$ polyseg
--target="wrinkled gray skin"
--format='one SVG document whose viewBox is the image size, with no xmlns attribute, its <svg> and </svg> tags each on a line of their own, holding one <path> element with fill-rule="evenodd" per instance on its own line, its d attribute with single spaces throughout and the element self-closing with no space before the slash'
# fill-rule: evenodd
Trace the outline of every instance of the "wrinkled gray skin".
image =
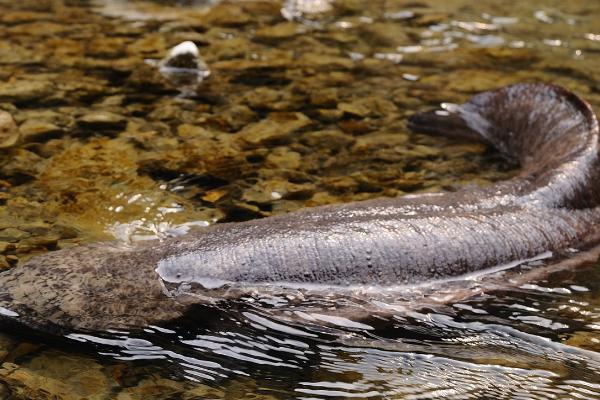
<svg viewBox="0 0 600 400">
<path fill-rule="evenodd" d="M 101 243 L 48 253 L 0 275 L 0 305 L 5 319 L 12 319 L 34 328 L 64 332 L 73 329 L 136 328 L 168 321 L 185 313 L 192 304 L 204 301 L 201 295 L 228 281 L 242 294 L 244 287 L 273 283 L 294 286 L 314 283 L 347 286 L 368 284 L 385 286 L 419 282 L 458 275 L 534 256 L 543 252 L 596 245 L 600 228 L 600 170 L 597 121 L 589 106 L 575 95 L 562 88 L 540 84 L 519 84 L 479 94 L 463 105 L 447 105 L 444 109 L 414 115 L 409 122 L 410 129 L 422 132 L 484 141 L 521 165 L 521 172 L 513 179 L 488 187 L 434 195 L 409 196 L 311 208 L 288 214 L 241 223 L 218 224 L 202 231 L 178 238 L 133 244 Z M 165 286 L 185 284 L 187 294 L 166 291 Z"/>
</svg>

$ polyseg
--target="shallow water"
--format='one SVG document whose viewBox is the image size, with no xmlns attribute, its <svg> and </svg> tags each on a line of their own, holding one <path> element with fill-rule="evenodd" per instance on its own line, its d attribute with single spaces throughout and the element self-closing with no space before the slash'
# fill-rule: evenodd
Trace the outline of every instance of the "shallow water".
<svg viewBox="0 0 600 400">
<path fill-rule="evenodd" d="M 213 223 L 257 218 L 315 205 L 416 192 L 452 190 L 465 185 L 484 184 L 512 176 L 514 169 L 482 145 L 412 134 L 404 127 L 407 115 L 442 102 L 461 102 L 476 92 L 520 81 L 547 81 L 572 89 L 599 110 L 600 4 L 587 1 L 539 1 L 510 4 L 498 1 L 311 1 L 219 3 L 215 1 L 0 1 L 0 109 L 10 112 L 21 128 L 18 145 L 0 150 L 0 268 L 16 267 L 33 254 L 111 237 L 133 240 L 175 235 Z M 0 337 L 0 398 L 47 399 L 167 399 L 246 398 L 265 399 L 396 398 L 401 399 L 462 398 L 600 398 L 600 269 L 593 262 L 573 271 L 559 271 L 522 285 L 497 285 L 512 275 L 499 271 L 493 291 L 476 294 L 483 284 L 478 277 L 444 286 L 408 288 L 401 294 L 379 293 L 328 294 L 303 299 L 303 291 L 286 294 L 259 292 L 238 302 L 198 308 L 194 316 L 165 327 L 150 327 L 143 332 L 76 332 L 62 339 L 6 330 Z M 212 74 L 187 98 L 146 60 L 162 58 L 169 48 L 184 40 L 195 41 Z M 521 272 L 543 267 L 544 259 L 519 266 Z"/>
</svg>

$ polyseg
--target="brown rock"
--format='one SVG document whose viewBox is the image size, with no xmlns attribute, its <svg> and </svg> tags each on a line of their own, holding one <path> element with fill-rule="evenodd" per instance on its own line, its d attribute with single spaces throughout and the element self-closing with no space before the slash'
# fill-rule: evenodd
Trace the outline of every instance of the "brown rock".
<svg viewBox="0 0 600 400">
<path fill-rule="evenodd" d="M 146 34 L 127 47 L 127 51 L 132 54 L 151 54 L 159 56 L 164 52 L 167 46 L 164 35 L 158 34 Z"/>
<path fill-rule="evenodd" d="M 224 120 L 232 131 L 237 131 L 257 119 L 256 114 L 248 107 L 244 105 L 232 105 L 222 112 L 222 116 Z"/>
<path fill-rule="evenodd" d="M 63 239 L 74 239 L 80 236 L 81 232 L 77 229 L 71 226 L 60 224 L 57 223 L 52 226 L 52 232 L 58 235 L 59 237 Z"/>
<path fill-rule="evenodd" d="M 244 191 L 241 199 L 248 202 L 263 204 L 268 203 L 282 199 L 291 199 L 296 200 L 300 199 L 305 200 L 311 198 L 315 191 L 315 185 L 311 183 L 299 184 L 292 183 L 281 179 L 275 179 L 277 180 L 263 181 Z"/>
<path fill-rule="evenodd" d="M 308 126 L 312 121 L 302 113 L 297 112 L 295 113 L 272 113 L 266 118 L 256 123 L 249 124 L 236 134 L 239 139 L 249 145 L 263 145 L 271 143 L 281 143 L 289 140 L 291 134 L 301 128 Z"/>
<path fill-rule="evenodd" d="M 19 399 L 49 399 L 72 400 L 78 399 L 101 400 L 110 398 L 111 385 L 106 376 L 102 371 L 102 366 L 92 361 L 79 357 L 65 356 L 58 354 L 44 354 L 34 358 L 25 366 L 21 366 L 7 362 L 2 364 L 0 371 L 0 379 L 8 385 L 13 395 Z"/>
<path fill-rule="evenodd" d="M 410 42 L 404 26 L 396 22 L 376 22 L 374 23 L 362 25 L 359 30 L 361 39 L 366 41 L 369 46 L 374 47 L 393 47 Z"/>
<path fill-rule="evenodd" d="M 20 132 L 24 142 L 38 142 L 45 141 L 52 138 L 60 137 L 62 133 L 62 129 L 56 125 L 52 123 L 43 121 L 31 120 L 26 120 L 19 128 Z"/>
<path fill-rule="evenodd" d="M 226 221 L 231 222 L 238 221 L 242 221 L 265 217 L 269 214 L 261 211 L 260 208 L 252 204 L 245 203 L 241 202 L 234 202 L 228 205 L 226 209 L 222 210 L 226 213 Z"/>
<path fill-rule="evenodd" d="M 47 223 L 42 221 L 36 221 L 18 226 L 18 228 L 24 231 L 26 231 L 32 234 L 33 235 L 40 236 L 45 235 L 49 232 L 50 228 L 50 224 Z"/>
<path fill-rule="evenodd" d="M 4 241 L 0 241 L 0 253 L 4 253 L 8 250 L 14 248 L 14 244 Z"/>
<path fill-rule="evenodd" d="M 1 255 L 0 256 L 0 270 L 3 270 L 8 269 L 11 267 L 8 261 L 5 256 Z"/>
<path fill-rule="evenodd" d="M 318 149 L 321 151 L 336 152 L 343 148 L 348 147 L 354 143 L 356 139 L 353 137 L 337 130 L 325 130 L 321 131 L 314 131 L 305 133 L 302 137 L 300 142 L 311 148 Z"/>
<path fill-rule="evenodd" d="M 411 25 L 422 26 L 427 26 L 437 24 L 446 21 L 448 21 L 449 17 L 447 14 L 435 13 L 431 13 L 418 16 L 411 21 Z"/>
<path fill-rule="evenodd" d="M 318 115 L 319 119 L 325 122 L 333 122 L 337 121 L 342 118 L 344 113 L 342 110 L 334 109 L 319 109 L 318 111 Z"/>
<path fill-rule="evenodd" d="M 211 8 L 210 12 L 202 20 L 209 26 L 217 25 L 224 26 L 237 26 L 244 25 L 251 22 L 251 18 L 244 10 L 241 6 L 233 3 L 221 3 Z"/>
<path fill-rule="evenodd" d="M 4 257 L 11 263 L 17 263 L 19 261 L 19 257 L 18 257 L 15 255 L 8 255 Z"/>
<path fill-rule="evenodd" d="M 325 188 L 336 193 L 352 192 L 356 192 L 358 185 L 357 181 L 351 177 L 347 176 L 343 176 L 339 177 L 323 178 L 323 184 Z"/>
<path fill-rule="evenodd" d="M 48 235 L 50 236 L 32 237 L 21 240 L 17 246 L 17 252 L 22 248 L 39 248 L 52 246 L 56 245 L 56 244 L 59 239 L 58 235 Z"/>
<path fill-rule="evenodd" d="M 30 236 L 30 234 L 24 231 L 14 228 L 6 228 L 2 230 L 0 230 L 0 240 L 3 241 L 13 242 L 21 240 L 29 236 Z"/>
<path fill-rule="evenodd" d="M 11 25 L 16 24 L 20 24 L 30 22 L 52 19 L 53 15 L 49 13 L 45 12 L 28 11 L 16 10 L 15 11 L 5 10 L 0 17 L 0 20 L 3 22 Z"/>
<path fill-rule="evenodd" d="M 4 83 L 0 83 L 0 99 L 4 99 L 11 102 L 18 103 L 23 103 L 33 101 L 38 101 L 51 95 L 55 92 L 56 88 L 53 82 L 29 79 L 20 79 L 16 80 L 12 80 Z"/>
<path fill-rule="evenodd" d="M 409 138 L 407 134 L 403 133 L 383 133 L 375 132 L 375 133 L 360 137 L 357 139 L 355 144 L 352 149 L 352 153 L 372 153 L 372 152 L 382 148 L 393 148 L 404 145 L 408 142 Z"/>
<path fill-rule="evenodd" d="M 339 97 L 337 88 L 324 88 L 326 89 L 316 90 L 310 94 L 310 102 L 315 106 L 322 108 L 328 108 L 335 107 Z"/>
<path fill-rule="evenodd" d="M 252 108 L 259 109 L 263 109 L 268 108 L 268 105 L 280 101 L 283 95 L 281 92 L 270 88 L 262 87 L 258 87 L 258 88 L 248 91 L 244 94 L 244 101 Z"/>
<path fill-rule="evenodd" d="M 102 36 L 94 38 L 86 44 L 86 55 L 94 57 L 105 58 L 116 58 L 123 55 L 126 42 L 126 39 L 122 37 L 109 37 L 102 35 Z"/>
<path fill-rule="evenodd" d="M 25 35 L 37 37 L 56 37 L 73 29 L 72 24 L 57 23 L 43 20 L 41 21 L 36 21 L 28 23 L 21 23 L 10 28 L 10 32 L 15 35 Z"/>
<path fill-rule="evenodd" d="M 84 115 L 77 120 L 77 123 L 79 127 L 85 130 L 100 131 L 119 131 L 124 130 L 127 124 L 127 121 L 125 117 L 121 115 L 106 111 L 93 111 Z"/>
<path fill-rule="evenodd" d="M 18 148 L 12 152 L 12 156 L 5 165 L 2 166 L 2 171 L 6 176 L 20 180 L 23 180 L 25 176 L 28 179 L 37 175 L 41 166 L 42 159 L 36 154 L 22 148 Z"/>
<path fill-rule="evenodd" d="M 302 64 L 311 67 L 322 68 L 345 69 L 351 69 L 354 67 L 354 63 L 349 57 L 345 57 L 314 52 L 306 52 L 300 61 Z"/>
<path fill-rule="evenodd" d="M 397 110 L 396 106 L 391 102 L 385 99 L 374 97 L 369 97 L 360 99 L 347 103 L 339 103 L 338 108 L 346 113 L 364 118 L 368 116 L 377 117 L 385 116 L 391 114 Z"/>
<path fill-rule="evenodd" d="M 8 112 L 0 110 L 0 148 L 5 148 L 10 147 L 16 144 L 19 138 L 19 131 L 15 122 L 12 116 Z"/>
<path fill-rule="evenodd" d="M 206 193 L 202 198 L 203 200 L 208 202 L 210 203 L 214 203 L 218 201 L 228 194 L 229 192 L 228 190 L 220 189 L 217 189 L 206 192 Z"/>
<path fill-rule="evenodd" d="M 376 129 L 375 124 L 371 121 L 367 119 L 350 119 L 348 120 L 343 120 L 338 122 L 338 126 L 346 133 L 354 135 L 360 135 L 365 134 L 372 131 Z"/>
<path fill-rule="evenodd" d="M 200 138 L 205 139 L 209 139 L 215 137 L 215 133 L 210 131 L 203 127 L 190 124 L 182 124 L 177 127 L 177 135 L 185 139 L 198 139 Z"/>
<path fill-rule="evenodd" d="M 270 152 L 266 159 L 267 164 L 279 169 L 298 169 L 301 165 L 301 155 L 297 152 L 291 151 L 286 147 L 277 147 Z"/>
<path fill-rule="evenodd" d="M 290 38 L 299 34 L 302 34 L 307 29 L 303 26 L 295 23 L 289 22 L 284 22 L 276 25 L 264 27 L 256 31 L 255 38 L 264 41 L 275 41 Z"/>
</svg>

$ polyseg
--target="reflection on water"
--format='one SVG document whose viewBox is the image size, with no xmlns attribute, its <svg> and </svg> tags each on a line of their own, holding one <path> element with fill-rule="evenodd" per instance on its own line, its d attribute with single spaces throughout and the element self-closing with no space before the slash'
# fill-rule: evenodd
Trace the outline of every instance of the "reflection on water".
<svg viewBox="0 0 600 400">
<path fill-rule="evenodd" d="M 7 150 L 0 162 L 0 268 L 14 267 L 32 254 L 108 237 L 134 241 L 180 235 L 209 224 L 263 217 L 308 206 L 407 193 L 452 190 L 470 184 L 485 184 L 511 175 L 508 167 L 479 145 L 453 143 L 406 132 L 405 116 L 443 101 L 458 103 L 475 92 L 514 82 L 540 80 L 567 86 L 600 110 L 598 57 L 600 53 L 599 6 L 595 2 L 550 0 L 533 2 L 467 1 L 241 1 L 12 1 L 0 0 L 0 109 L 10 112 L 20 126 L 18 146 Z M 74 332 L 62 339 L 10 333 L 0 335 L 0 398 L 116 399 L 190 399 L 235 398 L 274 399 L 392 398 L 405 399 L 557 398 L 600 399 L 600 272 L 597 264 L 536 277 L 530 273 L 548 261 L 543 257 L 499 274 L 486 291 L 479 276 L 428 288 L 405 287 L 395 293 L 365 288 L 354 293 L 259 290 L 237 302 L 204 306 L 168 326 L 151 326 L 140 332 Z M 171 47 L 188 39 L 196 44 L 212 73 L 188 99 L 143 60 L 161 59 Z"/>
</svg>

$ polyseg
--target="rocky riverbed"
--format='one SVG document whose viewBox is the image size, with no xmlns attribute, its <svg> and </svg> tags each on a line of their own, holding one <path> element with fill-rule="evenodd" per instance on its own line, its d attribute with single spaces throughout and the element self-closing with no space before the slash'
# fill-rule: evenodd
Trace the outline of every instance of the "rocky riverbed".
<svg viewBox="0 0 600 400">
<path fill-rule="evenodd" d="M 520 81 L 543 81 L 562 85 L 580 94 L 600 111 L 598 5 L 586 2 L 520 2 L 507 9 L 503 2 L 487 0 L 474 3 L 464 0 L 403 2 L 378 0 L 266 1 L 134 1 L 0 0 L 0 269 L 15 268 L 35 254 L 104 239 L 140 240 L 176 235 L 214 223 L 260 218 L 311 206 L 410 193 L 448 191 L 470 185 L 485 185 L 511 176 L 515 168 L 482 144 L 458 142 L 408 132 L 405 118 L 414 112 L 445 102 L 460 102 L 480 91 Z M 123 399 L 288 398 L 282 392 L 247 374 L 213 385 L 171 378 L 161 366 L 145 366 L 63 351 L 45 343 L 0 335 L 0 397 L 31 399 Z M 211 74 L 186 94 L 147 60 L 159 60 L 181 41 L 194 41 Z M 573 345 L 598 351 L 598 331 L 582 329 L 565 336 Z M 597 297 L 586 300 L 590 325 L 599 317 Z M 317 370 L 312 378 L 325 380 L 327 373 Z"/>
</svg>

